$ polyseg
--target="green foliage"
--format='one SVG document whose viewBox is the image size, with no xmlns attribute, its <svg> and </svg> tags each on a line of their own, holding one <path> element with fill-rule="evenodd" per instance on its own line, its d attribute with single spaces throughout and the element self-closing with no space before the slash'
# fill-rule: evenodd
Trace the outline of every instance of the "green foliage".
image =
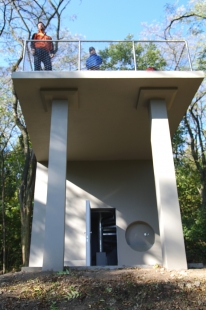
<svg viewBox="0 0 206 310">
<path fill-rule="evenodd" d="M 20 211 L 20 207 L 18 199 L 18 187 L 20 180 L 20 175 L 23 165 L 23 155 L 19 147 L 15 146 L 14 148 L 8 147 L 1 150 L 1 157 L 0 184 L 0 188 L 1 194 L 4 186 L 4 205 L 5 227 L 6 235 L 5 233 L 6 266 L 6 270 L 9 271 L 18 269 L 22 262 L 21 259 L 21 226 Z M 0 271 L 3 265 L 2 256 L 3 240 L 3 236 L 4 235 L 0 234 Z M 3 207 L 2 202 L 3 197 L 1 195 L 0 200 L 0 231 L 2 231 L 2 222 L 3 218 L 2 207 Z"/>
<path fill-rule="evenodd" d="M 0 85 L 2 86 L 0 110 L 1 119 L 0 124 L 0 194 L 1 192 L 0 201 L 0 270 L 6 271 L 17 270 L 22 263 L 21 256 L 21 231 L 20 208 L 18 197 L 18 191 L 23 169 L 24 156 L 18 142 L 20 142 L 18 139 L 19 131 L 15 125 L 12 112 L 12 103 L 11 80 L 6 69 L 2 69 L 0 72 Z"/>
<path fill-rule="evenodd" d="M 141 44 L 138 44 L 136 49 L 135 47 L 135 49 L 137 62 L 137 66 L 138 70 L 144 70 L 148 68 L 149 67 L 153 67 L 157 69 L 158 70 L 163 70 L 166 65 L 166 62 L 161 54 L 160 50 L 158 49 L 156 45 L 152 43 L 148 43 L 143 48 Z"/>
<path fill-rule="evenodd" d="M 183 121 L 173 138 L 172 145 L 173 149 L 177 180 L 178 191 L 182 218 L 185 241 L 188 262 L 206 262 L 206 216 L 205 212 L 206 208 L 206 131 L 205 127 L 206 123 L 206 106 L 205 102 L 206 86 L 205 79 L 198 90 L 186 113 Z M 161 38 L 172 40 L 186 39 L 189 47 L 193 70 L 206 70 L 206 48 L 205 41 L 206 35 L 205 31 L 206 13 L 206 1 L 198 0 L 189 1 L 185 6 L 179 6 L 177 2 L 172 4 L 167 4 L 165 11 L 165 20 L 160 24 L 145 25 L 144 38 L 157 40 Z M 178 69 L 185 70 L 187 62 L 178 62 L 181 52 L 178 45 L 173 45 L 169 44 L 167 54 L 176 60 Z M 185 49 L 182 54 L 185 55 Z"/>
<path fill-rule="evenodd" d="M 179 128 L 174 136 L 173 143 L 173 151 L 174 149 L 178 150 L 175 157 L 176 177 L 181 212 L 183 228 L 187 257 L 188 262 L 201 262 L 206 263 L 206 211 L 203 207 L 202 209 L 200 192 L 201 182 L 199 174 L 190 155 L 189 151 L 186 147 L 185 142 L 183 139 L 181 126 Z"/>
<path fill-rule="evenodd" d="M 59 275 L 69 275 L 70 273 L 68 269 L 64 270 L 66 271 L 60 271 L 56 273 Z"/>
<path fill-rule="evenodd" d="M 173 136 L 172 141 L 172 147 L 173 151 L 174 159 L 176 166 L 181 165 L 181 162 L 185 153 L 185 139 L 186 131 L 182 123 L 181 123 Z"/>
<path fill-rule="evenodd" d="M 200 51 L 197 61 L 197 65 L 199 70 L 201 70 L 206 71 L 206 47 L 201 51 Z"/>
<path fill-rule="evenodd" d="M 56 302 L 52 302 L 51 307 L 50 305 L 50 310 L 58 310 L 58 307 L 56 306 Z"/>
<path fill-rule="evenodd" d="M 68 289 L 69 291 L 67 293 L 66 297 L 68 300 L 73 299 L 80 297 L 81 293 L 72 285 L 71 286 L 70 285 Z"/>
<path fill-rule="evenodd" d="M 15 270 L 19 270 L 20 265 L 22 264 L 21 255 L 21 223 L 20 216 L 18 199 L 17 194 L 15 198 L 15 195 L 10 201 L 6 203 L 5 210 L 6 214 L 5 218 L 6 224 L 6 270 L 8 271 Z M 2 256 L 1 254 L 0 261 L 0 271 L 2 268 Z M 0 248 L 2 248 L 2 238 L 0 238 Z M 0 224 L 0 229 L 2 228 Z"/>
<path fill-rule="evenodd" d="M 128 40 L 132 40 L 133 36 L 130 35 L 126 37 L 125 42 L 116 43 L 112 44 L 107 48 L 103 50 L 99 51 L 99 56 L 100 55 L 103 61 L 101 68 L 103 70 L 134 70 L 135 66 L 134 63 L 133 46 L 133 42 L 128 42 Z M 155 44 L 151 43 L 146 44 L 135 43 L 135 51 L 137 70 L 144 70 L 149 67 L 154 67 L 158 70 L 162 70 L 166 66 L 166 62 L 162 56 L 160 51 Z"/>
</svg>

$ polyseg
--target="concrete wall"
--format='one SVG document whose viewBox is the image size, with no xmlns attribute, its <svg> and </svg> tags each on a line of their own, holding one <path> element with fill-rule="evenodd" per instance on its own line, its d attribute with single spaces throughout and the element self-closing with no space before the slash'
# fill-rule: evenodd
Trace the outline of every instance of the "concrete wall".
<svg viewBox="0 0 206 310">
<path fill-rule="evenodd" d="M 86 231 L 85 220 L 86 200 L 90 200 L 91 208 L 116 208 L 117 238 L 118 242 L 117 246 L 118 254 L 118 265 L 151 265 L 162 262 L 162 258 L 160 241 L 158 220 L 155 191 L 152 162 L 148 161 L 109 161 L 103 162 L 100 161 L 96 162 L 69 162 L 67 169 L 67 180 L 66 214 L 65 239 L 65 262 L 69 265 L 85 265 L 86 256 L 85 239 L 85 229 Z M 125 233 L 127 226 L 136 221 L 142 221 L 148 223 L 153 229 L 155 233 L 155 244 L 146 252 L 138 252 L 132 249 L 127 243 L 125 237 Z"/>
<path fill-rule="evenodd" d="M 82 266 L 86 265 L 86 225 L 85 221 L 86 217 L 86 200 L 90 200 L 90 204 L 91 208 L 116 208 L 118 265 L 152 265 L 156 263 L 162 264 L 162 257 L 159 230 L 154 181 L 152 161 L 99 161 L 97 162 L 68 162 L 67 167 L 66 198 L 65 233 L 65 243 L 64 264 L 68 266 Z M 44 224 L 45 210 L 44 203 L 46 195 L 46 191 L 45 186 L 47 178 L 47 169 L 45 169 L 46 164 L 38 164 L 40 179 L 40 187 L 36 179 L 36 185 L 34 211 L 37 215 L 37 220 L 33 219 L 32 238 L 30 258 L 30 267 L 37 267 L 41 266 L 43 258 L 43 238 L 44 234 L 42 225 Z M 148 223 L 153 229 L 155 233 L 155 243 L 147 252 L 138 252 L 132 249 L 127 243 L 125 237 L 127 226 L 136 221 L 142 221 Z M 42 192 L 42 188 L 44 193 L 44 201 L 41 200 Z M 40 230 L 35 228 L 40 226 Z"/>
</svg>

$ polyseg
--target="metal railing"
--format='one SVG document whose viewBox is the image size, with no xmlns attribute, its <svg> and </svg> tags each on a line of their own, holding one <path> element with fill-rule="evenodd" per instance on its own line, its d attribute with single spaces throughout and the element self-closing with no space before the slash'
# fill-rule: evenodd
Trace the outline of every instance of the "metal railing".
<svg viewBox="0 0 206 310">
<path fill-rule="evenodd" d="M 102 58 L 102 63 L 98 69 L 99 70 L 109 71 L 128 70 L 145 70 L 150 67 L 160 71 L 192 71 L 192 65 L 188 45 L 185 40 L 171 40 L 147 41 L 141 40 L 105 41 L 101 40 L 97 41 L 77 40 L 54 40 L 50 41 L 32 40 L 26 40 L 24 46 L 23 65 L 21 69 L 24 71 L 32 71 L 37 70 L 34 65 L 34 61 L 38 56 L 32 54 L 31 43 L 33 47 L 37 42 L 53 42 L 54 56 L 51 60 L 53 71 L 80 71 L 87 70 L 86 61 L 90 55 L 89 54 L 89 47 L 94 46 L 97 54 Z M 40 70 L 45 70 L 44 65 L 46 64 L 42 60 Z"/>
</svg>

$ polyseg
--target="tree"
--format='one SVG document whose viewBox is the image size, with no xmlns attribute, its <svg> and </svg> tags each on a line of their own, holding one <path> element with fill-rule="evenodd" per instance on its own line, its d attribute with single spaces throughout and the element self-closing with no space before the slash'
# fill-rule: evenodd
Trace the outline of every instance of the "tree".
<svg viewBox="0 0 206 310">
<path fill-rule="evenodd" d="M 1 220 L 0 225 L 2 229 L 2 270 L 4 274 L 6 270 L 6 250 L 7 246 L 6 241 L 6 231 L 7 227 L 6 222 L 6 209 L 8 202 L 8 198 L 13 196 L 16 189 L 16 179 L 14 182 L 12 167 L 11 169 L 10 155 L 12 150 L 11 139 L 14 133 L 14 124 L 12 120 L 12 116 L 6 104 L 5 105 L 6 98 L 1 97 L 1 101 L 0 112 L 1 116 L 0 131 L 0 181 L 1 199 L 0 197 Z"/>
<path fill-rule="evenodd" d="M 103 63 L 101 66 L 101 70 L 134 70 L 135 66 L 134 59 L 133 46 L 133 42 L 127 41 L 133 39 L 133 35 L 129 35 L 125 38 L 125 42 L 115 43 L 110 44 L 109 47 L 99 51 L 100 56 L 102 57 Z M 135 48 L 136 65 L 138 70 L 144 70 L 148 67 L 154 67 L 158 70 L 163 69 L 166 65 L 166 61 L 162 56 L 160 51 L 155 44 L 151 43 L 145 44 L 135 43 Z"/>
<path fill-rule="evenodd" d="M 182 219 L 185 242 L 188 262 L 201 262 L 205 263 L 206 245 L 206 228 L 206 218 L 203 211 L 201 207 L 201 198 L 199 192 L 201 185 L 200 178 L 193 159 L 191 155 L 190 149 L 185 138 L 187 134 L 187 129 L 184 124 L 184 119 L 183 119 L 173 137 L 172 142 L 175 166 L 176 170 L 176 176 L 179 199 L 181 210 Z"/>
<path fill-rule="evenodd" d="M 204 81 L 198 91 L 190 105 L 176 134 L 173 139 L 173 145 L 176 144 L 175 151 L 175 161 L 178 189 L 181 210 L 183 222 L 183 226 L 187 252 L 189 260 L 195 262 L 200 259 L 205 263 L 206 245 L 206 156 L 206 120 L 205 116 L 206 108 L 206 85 Z M 156 33 L 152 25 L 146 25 L 144 33 L 149 38 L 148 30 L 153 33 L 153 38 L 170 39 L 177 39 L 186 37 L 189 44 L 193 68 L 197 70 L 205 70 L 205 55 L 206 48 L 205 39 L 206 35 L 204 31 L 206 19 L 206 1 L 193 0 L 189 2 L 187 7 L 172 5 L 166 5 L 166 16 L 165 21 L 162 25 L 158 25 Z M 178 140 L 181 144 L 177 147 Z"/>
<path fill-rule="evenodd" d="M 170 15 L 167 27 L 165 29 L 165 36 L 167 37 L 169 32 L 170 37 L 173 34 L 171 33 L 172 29 L 176 28 L 177 25 L 178 27 L 180 22 L 181 23 L 186 26 L 186 30 L 194 34 L 199 34 L 203 31 L 202 30 L 204 27 L 206 19 L 206 1 L 195 0 L 188 3 L 187 9 L 183 8 L 177 8 L 175 4 L 171 5 L 167 4 L 166 8 L 166 12 L 170 14 Z"/>
<path fill-rule="evenodd" d="M 2 17 L 0 27 L 0 36 L 4 39 L 3 49 L 5 49 L 9 52 L 4 61 L 9 64 L 8 83 L 6 91 L 12 91 L 12 99 L 11 97 L 12 107 L 13 119 L 20 132 L 20 145 L 24 155 L 24 164 L 21 176 L 21 183 L 19 187 L 19 196 L 21 220 L 21 235 L 22 255 L 23 265 L 27 266 L 29 261 L 30 232 L 31 222 L 31 218 L 35 180 L 36 164 L 36 158 L 31 145 L 27 128 L 22 115 L 18 99 L 10 77 L 10 74 L 18 70 L 19 69 L 23 58 L 24 44 L 23 38 L 27 40 L 31 39 L 33 29 L 35 28 L 39 20 L 43 21 L 45 25 L 51 29 L 55 35 L 53 39 L 60 40 L 61 17 L 64 10 L 70 2 L 70 0 L 48 1 L 25 0 L 13 1 L 7 1 L 3 0 L 0 4 L 0 11 Z M 58 50 L 58 45 L 55 45 L 55 49 Z"/>
<path fill-rule="evenodd" d="M 201 184 L 199 191 L 201 199 L 201 206 L 206 209 L 206 139 L 205 117 L 206 105 L 205 101 L 206 89 L 205 80 L 204 82 L 196 95 L 187 112 L 184 117 L 184 124 L 187 130 L 188 137 L 187 140 L 187 144 L 190 148 L 190 152 L 198 172 Z M 181 10 L 175 9 L 175 7 L 167 6 L 167 11 L 171 13 L 170 20 L 164 32 L 166 37 L 173 35 L 176 27 L 181 23 L 181 27 L 184 26 L 184 31 L 190 35 L 189 39 L 192 44 L 196 38 L 197 43 L 203 35 L 203 31 L 206 20 L 206 1 L 201 1 L 197 0 L 190 3 L 188 8 Z M 206 44 L 198 43 L 195 49 L 192 48 L 192 56 L 194 68 L 198 70 L 205 70 L 205 58 Z"/>
<path fill-rule="evenodd" d="M 1 148 L 0 161 L 0 165 L 1 169 L 0 174 L 0 191 L 1 189 L 0 208 L 1 212 L 0 219 L 0 225 L 2 232 L 2 236 L 0 236 L 0 247 L 2 255 L 2 260 L 0 256 L 0 269 L 2 265 L 3 274 L 6 270 L 10 270 L 13 268 L 18 268 L 21 264 L 21 253 L 20 249 L 21 237 L 20 239 L 21 233 L 20 208 L 18 200 L 18 194 L 17 187 L 20 182 L 19 174 L 16 166 L 18 162 L 17 158 L 21 161 L 19 164 L 23 164 L 23 161 L 21 159 L 22 152 L 15 148 L 14 150 L 10 144 L 11 140 L 7 140 L 7 145 L 4 137 L 4 141 L 1 145 L 4 144 L 3 148 Z"/>
</svg>

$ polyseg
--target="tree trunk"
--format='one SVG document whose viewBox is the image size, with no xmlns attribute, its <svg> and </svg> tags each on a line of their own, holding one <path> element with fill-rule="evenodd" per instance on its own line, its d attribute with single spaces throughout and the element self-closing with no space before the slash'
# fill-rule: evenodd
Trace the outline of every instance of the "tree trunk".
<svg viewBox="0 0 206 310">
<path fill-rule="evenodd" d="M 200 191 L 202 204 L 202 208 L 205 209 L 206 209 L 206 179 L 205 174 L 204 172 L 201 180 L 201 184 L 202 183 Z"/>
<path fill-rule="evenodd" d="M 5 213 L 5 182 L 4 177 L 5 179 L 4 172 L 4 162 L 3 153 L 1 158 L 2 164 L 2 197 L 2 243 L 3 265 L 3 274 L 5 273 L 6 269 L 6 236 Z"/>
<path fill-rule="evenodd" d="M 28 153 L 27 154 L 22 177 L 22 181 L 19 192 L 19 196 L 21 217 L 21 232 L 22 254 L 22 258 L 23 264 L 24 266 L 28 266 L 29 262 L 30 242 L 31 228 L 31 219 L 33 203 L 34 188 L 35 184 L 36 166 L 36 158 L 32 150 L 28 149 Z"/>
</svg>

